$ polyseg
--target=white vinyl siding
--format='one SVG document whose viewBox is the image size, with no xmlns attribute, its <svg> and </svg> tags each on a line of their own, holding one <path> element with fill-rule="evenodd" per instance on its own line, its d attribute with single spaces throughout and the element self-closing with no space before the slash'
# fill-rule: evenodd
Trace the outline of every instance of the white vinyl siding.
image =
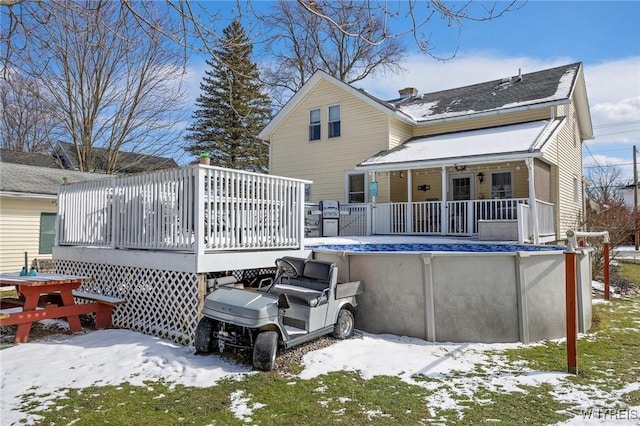
<svg viewBox="0 0 640 426">
<path fill-rule="evenodd" d="M 0 201 L 0 272 L 19 272 L 24 265 L 24 253 L 27 252 L 29 263 L 36 257 L 44 259 L 51 259 L 51 254 L 40 254 L 40 228 L 41 212 L 56 214 L 57 208 L 54 200 L 39 200 L 3 197 Z"/>
<path fill-rule="evenodd" d="M 388 149 L 388 117 L 379 110 L 326 81 L 322 81 L 281 124 L 271 136 L 270 173 L 278 175 L 310 180 L 314 182 L 311 190 L 313 202 L 324 200 L 337 200 L 345 203 L 345 173 L 353 170 L 356 165 L 378 152 Z M 328 113 L 328 106 L 341 105 L 341 138 L 328 138 L 326 134 L 322 135 L 321 143 L 304 141 L 308 140 L 307 127 L 310 110 L 320 107 L 324 115 Z M 329 117 L 322 117 L 322 123 L 326 122 Z M 385 198 L 381 188 L 381 199 Z"/>
</svg>

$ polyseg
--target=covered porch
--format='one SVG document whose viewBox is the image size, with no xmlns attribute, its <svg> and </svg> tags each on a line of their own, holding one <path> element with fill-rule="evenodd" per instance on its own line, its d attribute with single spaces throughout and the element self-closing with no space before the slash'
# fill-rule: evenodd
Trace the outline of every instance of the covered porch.
<svg viewBox="0 0 640 426">
<path fill-rule="evenodd" d="M 371 209 L 371 234 L 404 234 L 476 236 L 480 239 L 542 243 L 556 240 L 557 232 L 556 189 L 558 185 L 556 167 L 545 160 L 545 152 L 557 135 L 564 120 L 552 119 L 430 136 L 416 137 L 390 150 L 378 153 L 357 166 L 355 171 L 360 172 Z"/>
</svg>

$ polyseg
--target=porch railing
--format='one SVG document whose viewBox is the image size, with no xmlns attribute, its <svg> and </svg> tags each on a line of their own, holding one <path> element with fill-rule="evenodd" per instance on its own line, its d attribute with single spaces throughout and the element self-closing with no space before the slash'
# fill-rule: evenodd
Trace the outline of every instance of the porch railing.
<svg viewBox="0 0 640 426">
<path fill-rule="evenodd" d="M 302 248 L 304 224 L 304 181 L 208 166 L 194 166 L 186 168 L 175 169 L 134 176 L 105 178 L 107 179 L 60 186 L 58 200 L 57 245 L 105 246 L 115 248 L 156 249 L 198 252 L 220 250 Z"/>
<path fill-rule="evenodd" d="M 518 216 L 517 211 L 517 204 L 529 202 L 525 197 L 515 199 L 478 200 L 458 201 L 447 201 L 444 206 L 446 214 L 442 215 L 442 201 L 414 202 L 409 208 L 409 203 L 384 203 L 375 205 L 375 233 L 382 234 L 437 234 L 470 235 L 478 233 L 478 220 L 516 220 Z"/>
<path fill-rule="evenodd" d="M 370 232 L 374 234 L 399 235 L 413 234 L 420 235 L 453 235 L 470 236 L 478 233 L 478 220 L 517 220 L 520 234 L 527 238 L 534 235 L 533 228 L 535 221 L 530 217 L 531 211 L 528 205 L 529 198 L 516 198 L 514 199 L 503 199 L 456 201 L 448 201 L 444 203 L 445 214 L 442 214 L 443 203 L 439 201 L 384 203 L 356 206 L 370 206 L 372 223 Z M 555 205 L 536 200 L 538 231 L 539 236 L 551 236 L 555 234 Z M 341 216 L 340 236 L 370 235 L 364 231 L 369 229 L 364 222 L 366 213 L 356 214 L 349 221 L 358 220 L 358 227 L 343 226 L 347 221 Z M 319 236 L 319 223 L 319 216 L 310 215 L 311 211 L 317 210 L 317 205 L 307 205 L 307 224 L 311 224 L 309 236 Z M 341 209 L 346 209 L 350 205 L 341 205 Z"/>
<path fill-rule="evenodd" d="M 555 234 L 555 206 L 554 204 L 538 200 L 536 200 L 536 204 L 537 212 L 539 235 L 547 236 Z"/>
</svg>

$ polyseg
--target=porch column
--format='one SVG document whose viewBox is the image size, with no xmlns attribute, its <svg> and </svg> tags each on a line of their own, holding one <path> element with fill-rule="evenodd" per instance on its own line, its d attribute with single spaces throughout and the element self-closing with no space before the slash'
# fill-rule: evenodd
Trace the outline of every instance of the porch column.
<svg viewBox="0 0 640 426">
<path fill-rule="evenodd" d="M 407 201 L 406 220 L 405 233 L 413 233 L 413 221 L 412 216 L 413 218 L 412 203 L 412 171 L 407 169 Z"/>
<path fill-rule="evenodd" d="M 539 233 L 538 218 L 536 201 L 535 194 L 534 169 L 534 163 L 533 158 L 528 158 L 525 160 L 528 170 L 529 192 L 529 203 L 531 215 L 530 219 L 533 226 L 533 232 L 534 244 L 539 244 Z"/>
<path fill-rule="evenodd" d="M 441 170 L 441 184 L 442 188 L 441 199 L 441 216 L 440 220 L 441 226 L 441 234 L 445 235 L 448 233 L 448 229 L 449 223 L 447 219 L 447 174 L 446 167 L 442 165 Z"/>
<path fill-rule="evenodd" d="M 374 235 L 377 233 L 376 212 L 376 206 L 377 194 L 372 196 L 371 195 L 371 200 L 372 204 L 370 206 L 368 218 L 369 219 L 367 229 L 367 235 Z M 377 178 L 376 171 L 372 171 L 370 174 L 370 182 L 377 182 Z"/>
</svg>

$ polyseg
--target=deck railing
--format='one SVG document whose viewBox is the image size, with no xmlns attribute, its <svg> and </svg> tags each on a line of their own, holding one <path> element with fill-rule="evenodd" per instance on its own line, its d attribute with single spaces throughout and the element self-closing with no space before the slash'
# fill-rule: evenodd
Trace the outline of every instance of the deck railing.
<svg viewBox="0 0 640 426">
<path fill-rule="evenodd" d="M 151 249 L 199 252 L 221 250 L 301 248 L 304 229 L 304 181 L 280 177 L 207 166 L 194 166 L 127 177 L 113 177 L 97 181 L 76 183 L 62 186 L 59 193 L 57 245 L 106 246 L 116 248 Z"/>
</svg>

